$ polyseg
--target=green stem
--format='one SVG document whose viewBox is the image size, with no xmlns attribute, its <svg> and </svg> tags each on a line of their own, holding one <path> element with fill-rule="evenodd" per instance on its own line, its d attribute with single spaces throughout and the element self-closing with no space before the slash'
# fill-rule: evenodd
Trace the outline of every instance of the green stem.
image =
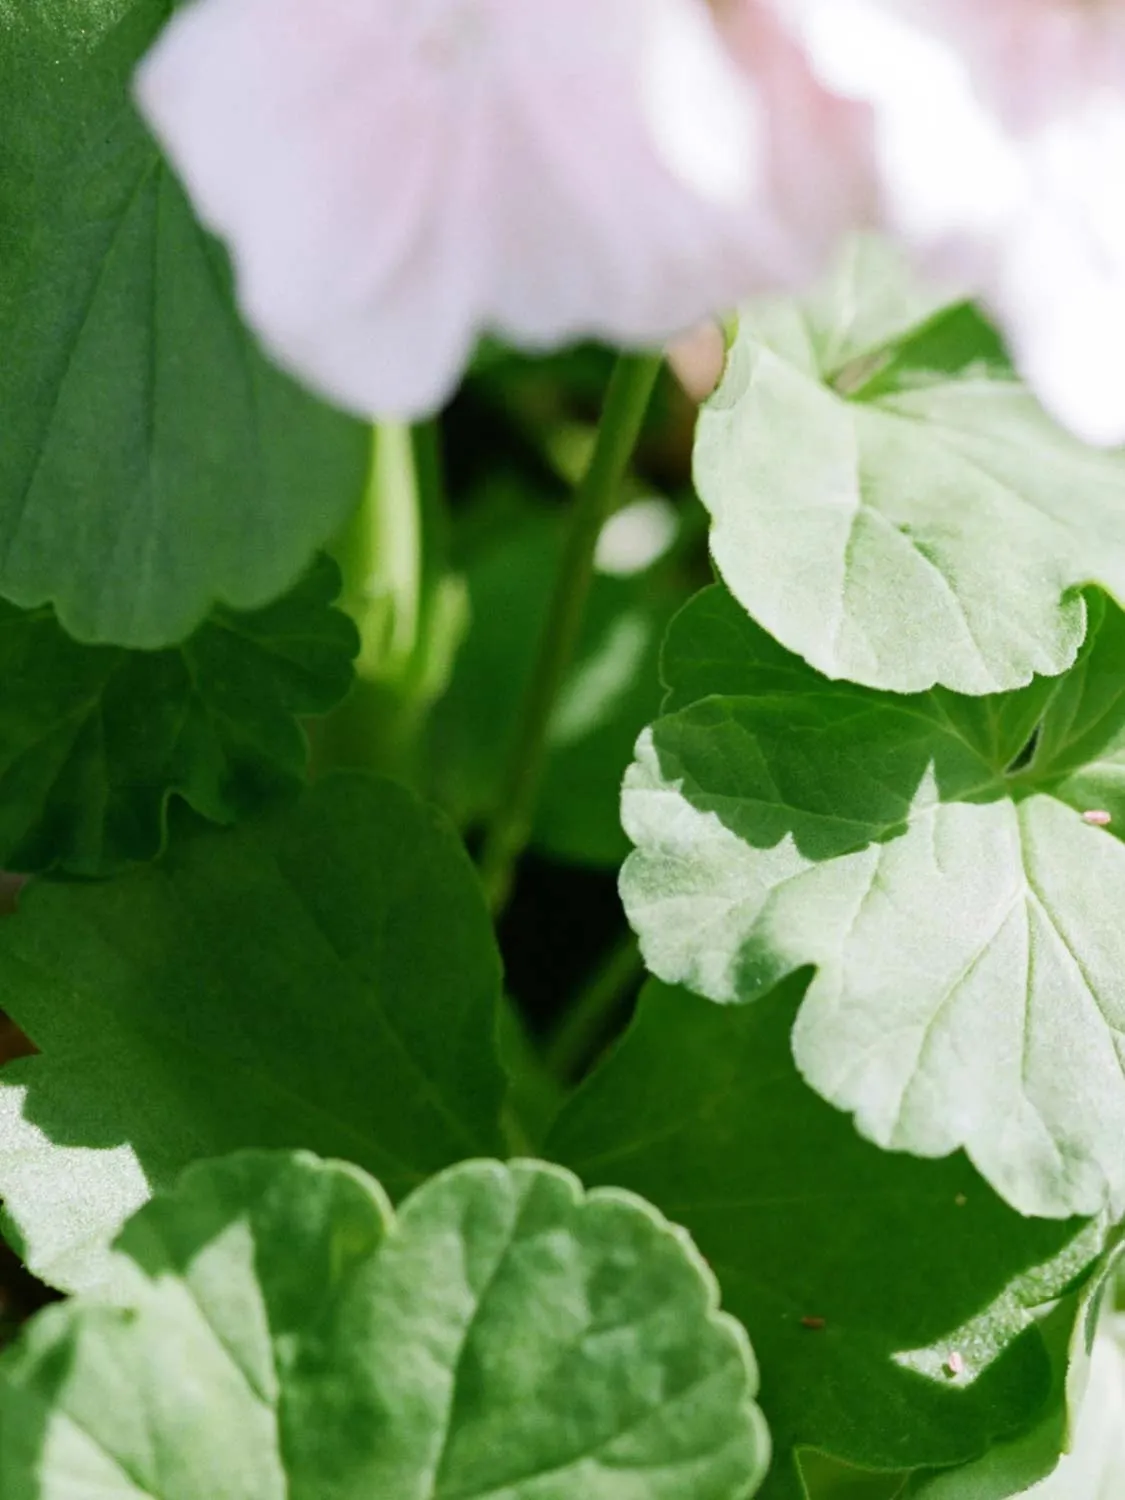
<svg viewBox="0 0 1125 1500">
<path fill-rule="evenodd" d="M 630 934 L 613 949 L 608 958 L 563 1017 L 543 1051 L 543 1061 L 549 1072 L 565 1086 L 577 1082 L 590 1065 L 608 1034 L 625 996 L 644 973 L 644 966 L 634 936 Z"/>
<path fill-rule="evenodd" d="M 438 423 L 433 421 L 412 426 L 385 422 L 374 429 L 370 477 L 363 503 L 333 550 L 344 576 L 341 602 L 358 625 L 361 641 L 356 683 L 350 698 L 327 720 L 320 733 L 318 761 L 322 768 L 335 765 L 361 766 L 393 775 L 409 776 L 412 748 L 432 688 L 435 631 L 448 633 L 442 610 L 452 591 L 444 574 L 445 512 Z"/>
<path fill-rule="evenodd" d="M 508 896 L 515 864 L 529 840 L 538 792 L 546 760 L 548 729 L 558 695 L 574 658 L 592 578 L 598 535 L 612 510 L 633 452 L 663 360 L 658 354 L 620 355 L 610 382 L 594 453 L 575 495 L 566 546 L 558 574 L 537 663 L 521 717 L 520 728 L 501 806 L 488 832 L 481 859 L 481 877 L 493 911 L 501 909 Z"/>
<path fill-rule="evenodd" d="M 410 655 L 417 629 L 420 605 L 422 560 L 422 526 L 411 428 L 400 423 L 382 423 L 373 429 L 371 461 L 367 488 L 361 504 L 334 550 L 344 578 L 341 601 L 360 629 L 362 644 L 356 670 L 365 681 L 393 679 Z"/>
<path fill-rule="evenodd" d="M 354 612 L 365 639 L 358 669 L 366 679 L 398 683 L 407 678 L 418 650 L 421 633 L 427 567 L 432 569 L 436 551 L 433 532 L 443 509 L 439 435 L 435 421 L 414 425 L 382 423 L 374 430 L 371 472 L 367 494 L 338 552 L 344 573 L 344 598 Z"/>
</svg>

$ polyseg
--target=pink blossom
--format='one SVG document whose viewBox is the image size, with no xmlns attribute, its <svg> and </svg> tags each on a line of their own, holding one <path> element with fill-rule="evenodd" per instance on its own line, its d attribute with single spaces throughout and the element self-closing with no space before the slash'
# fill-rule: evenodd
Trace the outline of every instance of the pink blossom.
<svg viewBox="0 0 1125 1500">
<path fill-rule="evenodd" d="M 765 168 L 768 174 L 768 191 L 782 220 L 794 231 L 797 241 L 814 255 L 828 250 L 841 233 L 874 224 L 877 208 L 873 114 L 867 106 L 830 91 L 816 77 L 802 41 L 790 0 L 712 0 L 725 41 L 753 84 L 761 102 L 768 145 Z"/>
<path fill-rule="evenodd" d="M 141 108 L 182 176 L 201 218 L 231 247 L 243 311 L 278 359 L 344 405 L 363 413 L 409 417 L 438 407 L 454 387 L 479 333 L 488 330 L 532 350 L 591 334 L 630 345 L 656 343 L 750 293 L 804 276 L 832 236 L 834 208 L 807 203 L 788 219 L 770 144 L 777 140 L 753 72 L 735 65 L 703 0 L 195 0 L 176 15 L 142 66 L 137 87 Z"/>
<path fill-rule="evenodd" d="M 1007 332 L 1017 363 L 1044 403 L 1080 436 L 1101 445 L 1125 441 L 1125 2 L 1114 0 L 790 0 L 821 80 L 874 110 L 885 219 L 933 265 L 976 288 Z"/>
</svg>

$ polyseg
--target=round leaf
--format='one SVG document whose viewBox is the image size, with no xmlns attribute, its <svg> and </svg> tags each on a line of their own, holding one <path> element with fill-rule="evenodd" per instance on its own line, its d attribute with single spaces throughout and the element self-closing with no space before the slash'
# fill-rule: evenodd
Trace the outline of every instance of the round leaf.
<svg viewBox="0 0 1125 1500">
<path fill-rule="evenodd" d="M 175 1193 L 155 1201 L 129 1224 L 119 1243 L 130 1292 L 126 1313 L 80 1302 L 41 1315 L 0 1365 L 0 1487 L 7 1500 L 59 1500 L 76 1492 L 175 1496 L 175 1500 L 274 1500 L 315 1494 L 321 1500 L 485 1500 L 586 1500 L 740 1500 L 754 1492 L 768 1459 L 768 1439 L 752 1397 L 757 1380 L 745 1333 L 717 1308 L 717 1286 L 686 1238 L 641 1201 L 614 1190 L 584 1195 L 570 1174 L 534 1163 L 469 1162 L 425 1184 L 394 1214 L 378 1185 L 352 1169 L 297 1157 L 244 1154 L 191 1170 Z"/>
<path fill-rule="evenodd" d="M 1076 586 L 1096 581 L 1125 603 L 1125 454 L 1090 450 L 1055 426 L 1002 361 L 993 334 L 965 307 L 934 317 L 932 299 L 908 292 L 887 253 L 868 247 L 807 303 L 771 302 L 744 310 L 722 385 L 700 414 L 695 460 L 696 485 L 713 518 L 712 549 L 718 568 L 735 597 L 771 634 L 826 675 L 902 692 L 917 692 L 938 683 L 971 695 L 1009 690 L 1069 667 L 1084 633 L 1084 611 Z"/>
<path fill-rule="evenodd" d="M 1072 679 L 1044 680 L 1005 698 L 965 699 L 941 691 L 905 698 L 826 680 L 782 655 L 720 590 L 689 605 L 674 625 L 665 660 L 673 707 L 685 703 L 643 736 L 625 787 L 622 817 L 636 848 L 622 872 L 622 895 L 651 970 L 723 1003 L 751 1000 L 801 965 L 818 966 L 793 1035 L 797 1060 L 808 1081 L 831 1102 L 854 1113 L 861 1132 L 884 1147 L 937 1157 L 962 1146 L 996 1189 L 1024 1213 L 1066 1216 L 1125 1202 L 1125 1002 L 1122 997 L 1125 942 L 1116 896 L 1125 884 L 1125 805 L 1119 791 L 1125 759 L 1125 619 L 1112 608 Z M 1084 821 L 1086 811 L 1111 820 L 1107 828 Z"/>
</svg>

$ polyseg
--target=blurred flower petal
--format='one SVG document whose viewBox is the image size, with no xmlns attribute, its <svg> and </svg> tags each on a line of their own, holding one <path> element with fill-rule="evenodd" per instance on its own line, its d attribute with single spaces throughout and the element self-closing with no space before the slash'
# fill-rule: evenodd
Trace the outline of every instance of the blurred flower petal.
<svg viewBox="0 0 1125 1500">
<path fill-rule="evenodd" d="M 278 359 L 341 403 L 364 414 L 411 417 L 434 408 L 450 395 L 477 336 L 486 329 L 524 347 L 541 348 L 589 334 L 628 344 L 655 344 L 757 290 L 791 281 L 811 268 L 805 241 L 827 236 L 787 222 L 777 200 L 761 101 L 750 76 L 733 62 L 701 0 L 196 0 L 178 12 L 137 75 L 139 104 L 184 179 L 200 216 L 230 244 L 245 314 Z"/>
<path fill-rule="evenodd" d="M 1105 445 L 1125 442 L 1125 2 L 1114 0 L 790 0 L 821 80 L 875 112 L 884 219 L 938 271 L 971 281 L 1004 327 L 1020 369 L 1048 408 L 1084 440 Z"/>
<path fill-rule="evenodd" d="M 812 69 L 790 0 L 713 0 L 721 29 L 731 51 L 753 84 L 762 112 L 767 191 L 778 217 L 788 226 L 808 265 L 816 257 L 828 254 L 843 233 L 875 224 L 878 199 L 873 111 L 864 103 L 828 89 Z"/>
</svg>

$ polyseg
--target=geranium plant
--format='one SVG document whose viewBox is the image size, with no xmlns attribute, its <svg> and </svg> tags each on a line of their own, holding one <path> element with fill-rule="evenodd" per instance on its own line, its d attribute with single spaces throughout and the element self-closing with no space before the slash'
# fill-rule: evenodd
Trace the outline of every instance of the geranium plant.
<svg viewBox="0 0 1125 1500">
<path fill-rule="evenodd" d="M 1125 1336 L 1115 1294 L 1125 1181 L 1125 3 L 1042 0 L 0 0 L 0 866 L 7 912 L 0 933 L 0 1500 L 892 1500 L 1114 1500 L 1125 1491 Z"/>
</svg>

